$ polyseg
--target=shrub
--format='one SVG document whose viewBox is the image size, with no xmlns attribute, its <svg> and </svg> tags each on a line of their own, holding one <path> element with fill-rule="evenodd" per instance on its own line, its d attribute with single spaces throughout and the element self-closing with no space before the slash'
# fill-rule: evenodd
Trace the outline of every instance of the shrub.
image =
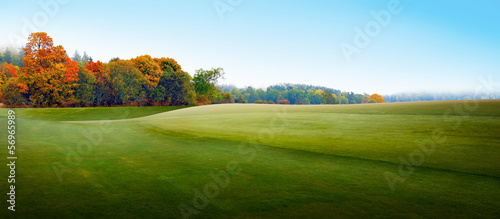
<svg viewBox="0 0 500 219">
<path fill-rule="evenodd" d="M 211 104 L 211 102 L 207 96 L 205 95 L 200 94 L 196 96 L 196 104 L 199 105 L 207 105 Z"/>
<path fill-rule="evenodd" d="M 276 104 L 274 103 L 276 102 L 272 101 L 259 100 L 255 101 L 254 102 L 254 103 L 259 104 Z"/>
<path fill-rule="evenodd" d="M 278 104 L 284 104 L 289 105 L 290 103 L 288 99 L 284 99 L 286 100 L 278 100 Z"/>
</svg>

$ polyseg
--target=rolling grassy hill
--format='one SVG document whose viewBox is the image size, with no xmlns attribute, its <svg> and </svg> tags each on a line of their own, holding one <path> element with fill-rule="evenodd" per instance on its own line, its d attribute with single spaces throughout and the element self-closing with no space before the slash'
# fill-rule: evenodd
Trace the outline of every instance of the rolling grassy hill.
<svg viewBox="0 0 500 219">
<path fill-rule="evenodd" d="M 16 109 L 16 140 L 17 164 L 16 181 L 18 205 L 15 214 L 19 217 L 159 217 L 182 218 L 181 210 L 192 213 L 191 218 L 322 217 L 485 217 L 498 218 L 500 214 L 500 100 L 484 100 L 479 101 L 444 101 L 383 104 L 300 106 L 237 104 L 194 107 L 180 109 L 164 107 L 128 108 L 32 109 Z M 0 123 L 7 124 L 7 109 L 0 109 Z M 0 187 L 9 192 L 6 180 L 0 180 Z M 6 205 L 0 216 L 12 216 Z M 8 177 L 8 168 L 1 168 L 0 176 Z M 0 151 L 1 157 L 7 157 L 7 147 Z M 0 138 L 7 139 L 5 125 Z"/>
</svg>

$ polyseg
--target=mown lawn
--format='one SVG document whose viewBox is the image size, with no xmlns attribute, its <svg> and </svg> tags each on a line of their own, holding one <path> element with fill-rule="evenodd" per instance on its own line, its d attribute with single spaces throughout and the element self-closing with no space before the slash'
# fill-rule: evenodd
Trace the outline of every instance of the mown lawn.
<svg viewBox="0 0 500 219">
<path fill-rule="evenodd" d="M 125 119 L 141 117 L 164 112 L 185 108 L 185 106 L 159 106 L 155 107 L 96 107 L 74 108 L 19 108 L 14 110 L 24 118 L 32 118 L 41 120 L 58 121 L 75 121 L 98 120 L 108 120 Z M 0 116 L 7 116 L 7 109 L 0 109 Z"/>
<path fill-rule="evenodd" d="M 8 212 L 6 202 L 0 217 L 24 217 L 159 218 L 183 218 L 179 207 L 195 213 L 190 218 L 244 218 L 267 217 L 277 218 L 386 217 L 444 217 L 461 218 L 480 217 L 499 218 L 500 212 L 500 100 L 479 101 L 449 101 L 330 106 L 292 106 L 237 104 L 194 107 L 170 111 L 175 108 L 161 107 L 53 109 L 16 109 L 17 132 L 16 213 Z M 6 109 L 0 109 L 0 123 L 7 124 Z M 0 188 L 7 192 L 7 180 L 0 180 Z M 8 167 L 0 169 L 0 176 L 8 177 Z M 7 157 L 7 147 L 0 151 L 1 157 Z M 7 139 L 6 124 L 0 138 Z"/>
</svg>

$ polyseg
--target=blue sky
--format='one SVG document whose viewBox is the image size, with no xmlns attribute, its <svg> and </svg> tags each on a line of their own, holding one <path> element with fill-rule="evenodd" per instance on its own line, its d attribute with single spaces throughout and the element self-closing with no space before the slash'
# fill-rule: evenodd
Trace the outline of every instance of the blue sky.
<svg viewBox="0 0 500 219">
<path fill-rule="evenodd" d="M 71 56 L 77 48 L 81 54 L 85 51 L 96 60 L 107 62 L 113 57 L 127 59 L 146 54 L 156 57 L 172 57 L 180 63 L 184 70 L 192 74 L 199 68 L 223 67 L 226 72 L 226 80 L 221 83 L 233 84 L 241 87 L 249 85 L 259 87 L 285 82 L 321 85 L 348 91 L 387 94 L 411 91 L 471 91 L 480 84 L 480 77 L 486 78 L 493 74 L 493 80 L 500 81 L 500 2 L 496 0 L 456 1 L 416 1 L 406 0 L 348 1 L 320 0 L 314 1 L 254 0 L 112 1 L 41 0 L 33 1 L 3 0 L 0 4 L 0 45 L 4 47 L 11 45 L 18 47 L 27 42 L 27 35 L 23 35 L 23 29 L 47 32 L 54 40 L 55 44 L 64 46 Z M 369 42 L 361 48 L 355 46 L 356 28 L 367 34 Z M 372 14 L 388 12 L 392 19 L 383 26 Z M 357 48 L 357 53 L 351 53 L 349 62 L 340 46 L 348 44 Z M 399 13 L 391 13 L 390 4 L 398 4 Z M 218 13 L 214 3 L 222 8 Z"/>
</svg>

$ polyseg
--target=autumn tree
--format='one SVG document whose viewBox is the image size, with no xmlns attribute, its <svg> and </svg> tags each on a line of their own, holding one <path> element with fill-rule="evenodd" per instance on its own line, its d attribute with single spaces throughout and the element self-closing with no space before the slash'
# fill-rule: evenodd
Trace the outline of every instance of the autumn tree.
<svg viewBox="0 0 500 219">
<path fill-rule="evenodd" d="M 90 61 L 85 68 L 92 73 L 95 78 L 95 86 L 93 90 L 94 94 L 93 95 L 94 105 L 99 106 L 110 106 L 115 104 L 116 95 L 109 73 L 105 69 L 106 65 L 100 61 L 94 62 Z M 88 80 L 93 81 L 90 75 L 88 79 Z"/>
<path fill-rule="evenodd" d="M 107 68 L 114 90 L 116 94 L 116 104 L 137 105 L 143 105 L 146 101 L 146 94 L 143 85 L 148 83 L 139 70 L 135 67 L 133 62 L 129 60 L 120 60 L 108 64 Z"/>
<path fill-rule="evenodd" d="M 167 71 L 168 72 L 173 72 L 182 71 L 181 67 L 177 62 L 177 61 L 171 58 L 167 58 L 161 57 L 163 58 L 154 58 L 154 59 L 158 64 L 163 72 Z"/>
<path fill-rule="evenodd" d="M 78 76 L 77 72 L 79 68 L 77 62 L 73 61 L 69 58 L 65 56 L 66 52 L 62 46 L 53 46 L 53 40 L 45 33 L 44 32 L 32 33 L 29 37 L 29 41 L 24 49 L 25 58 L 23 57 L 24 66 L 20 72 L 20 82 L 25 84 L 28 88 L 26 92 L 29 96 L 29 98 L 35 106 L 54 106 L 64 104 L 70 104 L 73 97 L 74 90 L 77 86 Z"/>
<path fill-rule="evenodd" d="M 374 100 L 378 103 L 385 103 L 385 102 L 384 98 L 380 95 L 376 94 L 372 94 L 369 98 L 369 100 Z"/>
<path fill-rule="evenodd" d="M 194 89 L 192 81 L 192 77 L 187 73 L 182 71 L 181 66 L 174 59 L 170 58 L 155 58 L 153 59 L 158 65 L 163 72 L 158 84 L 154 90 L 152 96 L 154 102 L 159 103 L 163 105 L 167 104 L 176 105 L 194 105 L 196 101 L 196 94 L 194 93 Z"/>
<path fill-rule="evenodd" d="M 6 92 L 7 92 L 8 94 L 9 90 L 13 89 L 12 84 L 18 84 L 18 73 L 19 67 L 13 65 L 6 62 L 4 62 L 3 65 L 0 65 L 0 98 L 3 98 L 4 89 L 4 85 L 6 85 Z M 10 78 L 15 78 L 15 80 L 9 80 Z M 5 84 L 8 82 L 9 81 L 9 86 Z M 15 88 L 19 91 L 19 87 Z"/>
<path fill-rule="evenodd" d="M 15 77 L 11 77 L 2 85 L 1 90 L 0 100 L 7 106 L 19 106 L 27 104 L 26 94 L 22 94 L 29 88 L 24 84 L 19 82 L 19 78 Z"/>
<path fill-rule="evenodd" d="M 278 104 L 290 105 L 290 103 L 288 99 L 283 99 L 285 100 L 280 100 L 279 99 Z"/>
<path fill-rule="evenodd" d="M 211 101 L 208 99 L 209 98 L 203 95 L 196 95 L 196 105 L 207 105 L 211 104 Z M 221 98 L 222 100 L 222 97 Z"/>
<path fill-rule="evenodd" d="M 154 89 L 158 83 L 163 73 L 162 69 L 161 69 L 159 64 L 149 55 L 143 55 L 135 58 L 131 60 L 135 66 L 144 76 L 147 81 L 147 83 L 153 87 Z"/>
<path fill-rule="evenodd" d="M 91 61 L 89 61 L 89 63 L 84 67 L 88 70 L 97 75 L 98 74 L 103 74 L 105 72 L 104 63 L 103 63 L 99 61 L 95 62 Z"/>
<path fill-rule="evenodd" d="M 19 67 L 17 67 L 13 65 L 6 62 L 4 62 L 3 65 L 0 65 L 0 83 L 4 82 L 9 78 L 14 77 L 18 77 L 18 73 Z"/>
</svg>

